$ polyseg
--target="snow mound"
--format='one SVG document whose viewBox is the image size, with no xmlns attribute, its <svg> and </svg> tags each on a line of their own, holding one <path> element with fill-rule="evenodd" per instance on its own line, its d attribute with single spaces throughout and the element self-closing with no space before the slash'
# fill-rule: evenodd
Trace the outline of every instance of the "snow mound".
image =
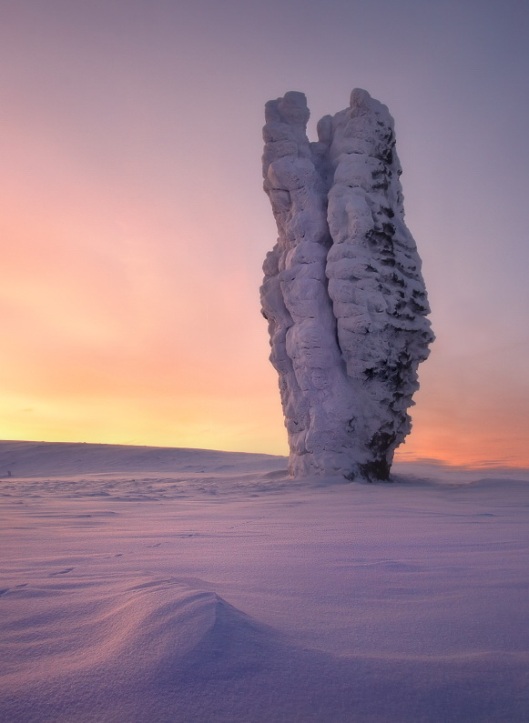
<svg viewBox="0 0 529 723">
<path fill-rule="evenodd" d="M 114 714 L 122 720 L 135 720 L 135 712 L 147 695 L 152 700 L 152 689 L 184 693 L 185 688 L 207 682 L 245 679 L 266 667 L 276 657 L 275 634 L 229 604 L 214 592 L 196 589 L 176 580 L 151 580 L 127 586 L 125 581 L 97 581 L 75 577 L 65 580 L 69 570 L 63 570 L 53 581 L 5 590 L 1 604 L 10 617 L 3 630 L 3 647 L 0 668 L 3 684 L 3 694 L 0 709 L 4 720 L 27 721 L 37 714 L 38 720 L 62 720 L 66 704 L 69 717 L 96 715 L 98 720 L 112 720 Z M 27 600 L 33 601 L 33 608 L 42 599 L 46 599 L 46 615 L 27 613 Z"/>
</svg>

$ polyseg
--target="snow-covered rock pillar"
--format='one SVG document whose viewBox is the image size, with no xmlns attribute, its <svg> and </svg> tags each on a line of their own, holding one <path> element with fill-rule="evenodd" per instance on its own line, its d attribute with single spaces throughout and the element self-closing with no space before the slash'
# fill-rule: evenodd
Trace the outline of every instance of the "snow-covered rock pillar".
<svg viewBox="0 0 529 723">
<path fill-rule="evenodd" d="M 348 478 L 388 479 L 394 451 L 410 431 L 411 423 L 407 411 L 417 386 L 417 367 L 428 355 L 428 346 L 434 339 L 427 316 L 429 309 L 416 245 L 405 223 L 392 119 L 386 107 L 361 90 L 353 90 L 349 109 L 323 118 L 318 125 L 318 142 L 310 144 L 305 133 L 309 114 L 304 94 L 293 91 L 266 105 L 263 164 L 264 188 L 270 199 L 280 236 L 265 261 L 261 298 L 263 314 L 268 321 L 271 345 L 271 361 L 279 375 L 279 384 L 290 449 L 290 471 L 292 475 L 341 473 Z"/>
</svg>

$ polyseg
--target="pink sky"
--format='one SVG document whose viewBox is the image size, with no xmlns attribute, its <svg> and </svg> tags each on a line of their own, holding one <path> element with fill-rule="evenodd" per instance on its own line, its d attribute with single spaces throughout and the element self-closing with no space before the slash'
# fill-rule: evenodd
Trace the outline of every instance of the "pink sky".
<svg viewBox="0 0 529 723">
<path fill-rule="evenodd" d="M 529 9 L 514 1 L 425 4 L 419 0 L 367 3 L 299 1 L 261 5 L 235 0 L 180 3 L 142 1 L 92 2 L 4 2 L 0 11 L 2 118 L 0 140 L 2 279 L 0 290 L 4 340 L 0 362 L 1 394 L 0 438 L 170 445 L 287 453 L 275 373 L 268 362 L 268 340 L 258 301 L 262 259 L 277 235 L 259 175 L 264 102 L 291 89 L 306 91 L 313 114 L 310 130 L 321 115 L 344 108 L 352 87 L 364 87 L 388 105 L 395 118 L 408 223 L 421 252 L 437 338 L 429 360 L 423 365 L 412 434 L 400 452 L 402 458 L 431 457 L 452 463 L 529 465 L 528 288 L 529 244 L 525 214 L 529 144 L 526 134 Z"/>
</svg>

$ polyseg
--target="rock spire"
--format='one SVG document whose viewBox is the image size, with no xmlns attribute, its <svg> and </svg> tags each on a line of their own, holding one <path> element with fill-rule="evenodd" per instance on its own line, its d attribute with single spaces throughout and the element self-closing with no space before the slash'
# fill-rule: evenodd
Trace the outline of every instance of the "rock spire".
<svg viewBox="0 0 529 723">
<path fill-rule="evenodd" d="M 262 311 L 268 322 L 271 346 L 271 361 L 278 373 L 280 392 L 290 448 L 290 471 L 295 477 L 307 474 L 342 474 L 349 479 L 387 480 L 395 450 L 412 428 L 407 410 L 418 387 L 417 370 L 419 363 L 427 358 L 433 337 L 427 317 L 429 308 L 416 245 L 404 222 L 400 164 L 395 149 L 394 124 L 387 108 L 364 91 L 355 89 L 347 109 L 319 120 L 317 142 L 309 143 L 305 130 L 309 115 L 305 95 L 294 91 L 266 104 L 263 164 L 264 189 L 269 197 L 278 228 L 278 241 L 264 262 L 264 280 L 261 290 Z"/>
</svg>

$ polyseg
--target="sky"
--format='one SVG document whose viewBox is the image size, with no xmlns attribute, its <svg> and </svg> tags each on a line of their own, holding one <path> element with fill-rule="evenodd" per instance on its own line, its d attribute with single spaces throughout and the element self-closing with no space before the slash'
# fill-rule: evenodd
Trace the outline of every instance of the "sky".
<svg viewBox="0 0 529 723">
<path fill-rule="evenodd" d="M 2 350 L 0 354 L 0 438 L 178 446 L 287 454 L 276 374 L 270 364 L 267 330 L 258 305 L 262 261 L 278 236 L 261 180 L 263 105 L 291 89 L 306 92 L 311 113 L 309 136 L 314 139 L 317 119 L 346 107 L 352 87 L 364 88 L 388 106 L 395 119 L 407 223 L 417 242 L 432 309 L 431 320 L 437 338 L 428 361 L 420 367 L 421 388 L 412 411 L 414 430 L 396 456 L 402 460 L 435 459 L 449 464 L 529 466 L 529 224 L 527 220 L 529 5 L 525 0 L 315 0 L 46 0 L 0 0 L 0 212 Z"/>
</svg>

